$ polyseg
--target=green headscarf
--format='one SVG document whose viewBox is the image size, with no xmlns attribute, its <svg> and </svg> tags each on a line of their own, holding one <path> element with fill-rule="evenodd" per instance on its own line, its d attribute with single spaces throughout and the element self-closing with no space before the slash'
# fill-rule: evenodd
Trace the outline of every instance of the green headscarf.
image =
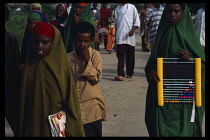
<svg viewBox="0 0 210 140">
<path fill-rule="evenodd" d="M 72 51 L 73 51 L 74 47 L 73 38 L 72 36 L 74 27 L 75 23 L 74 25 L 74 20 L 72 16 L 71 17 L 72 11 L 71 9 L 71 11 L 66 22 L 64 30 L 64 42 L 67 54 L 68 53 Z M 94 25 L 95 28 L 95 25 L 92 13 L 90 7 L 90 3 L 87 3 L 83 13 L 81 17 L 80 18 L 79 22 L 81 21 L 85 21 L 89 22 Z M 95 40 L 91 45 L 91 46 L 94 50 L 95 46 Z"/>
<path fill-rule="evenodd" d="M 28 16 L 28 21 L 30 19 L 34 19 L 40 22 L 41 22 L 41 16 L 37 13 L 33 12 L 29 14 L 31 15 Z"/>
<path fill-rule="evenodd" d="M 181 19 L 179 23 L 173 26 L 169 25 L 167 21 L 166 14 L 166 8 L 164 9 L 160 23 L 157 32 L 155 41 L 155 45 L 152 51 L 145 68 L 145 71 L 147 78 L 149 84 L 147 93 L 145 118 L 146 124 L 150 135 L 153 136 L 202 136 L 202 124 L 203 116 L 205 108 L 205 55 L 203 51 L 197 34 L 187 6 L 188 5 L 184 4 L 183 14 Z M 192 104 L 182 103 L 165 103 L 165 105 L 160 108 L 157 104 L 157 88 L 156 84 L 150 83 L 148 78 L 152 68 L 156 66 L 157 60 L 158 57 L 169 58 L 173 58 L 177 57 L 175 52 L 185 49 L 189 54 L 190 58 L 201 58 L 202 62 L 202 107 L 195 107 L 195 122 L 190 122 L 190 118 L 192 113 Z"/>
<path fill-rule="evenodd" d="M 54 26 L 55 32 L 55 36 L 53 42 L 52 48 L 50 54 L 41 60 L 36 60 L 33 56 L 31 46 L 30 48 L 28 57 L 26 61 L 22 85 L 21 105 L 20 136 L 51 136 L 49 128 L 48 117 L 50 115 L 56 113 L 65 109 L 67 114 L 66 123 L 66 135 L 75 137 L 76 136 L 85 136 L 84 130 L 81 118 L 81 114 L 80 105 L 78 97 L 73 78 L 71 72 L 69 62 L 61 36 L 59 31 Z"/>
</svg>

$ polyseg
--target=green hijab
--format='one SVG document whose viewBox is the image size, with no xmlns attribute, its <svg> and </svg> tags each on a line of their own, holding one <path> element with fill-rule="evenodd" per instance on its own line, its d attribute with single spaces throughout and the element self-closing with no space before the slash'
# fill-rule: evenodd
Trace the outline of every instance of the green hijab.
<svg viewBox="0 0 210 140">
<path fill-rule="evenodd" d="M 66 136 L 85 136 L 84 130 L 81 118 L 81 114 L 80 105 L 72 74 L 71 74 L 69 62 L 61 36 L 59 31 L 54 26 L 55 32 L 55 36 L 53 42 L 52 48 L 50 54 L 43 59 L 39 60 L 34 59 L 31 48 L 29 49 L 29 53 L 28 57 L 26 61 L 23 79 L 22 84 L 21 107 L 20 125 L 20 136 L 52 136 L 49 129 L 48 116 L 52 114 L 56 113 L 65 109 L 67 114 L 66 123 Z"/>
<path fill-rule="evenodd" d="M 148 130 L 151 136 L 202 136 L 202 124 L 203 116 L 205 108 L 205 55 L 203 51 L 197 34 L 187 6 L 185 3 L 182 17 L 180 22 L 172 26 L 168 24 L 166 17 L 166 8 L 164 9 L 160 23 L 157 32 L 155 41 L 155 45 L 152 51 L 145 68 L 145 71 L 147 78 L 149 84 L 147 93 L 146 106 L 145 119 Z M 170 104 L 166 103 L 162 108 L 157 105 L 157 88 L 156 84 L 150 83 L 148 78 L 151 71 L 153 67 L 156 67 L 157 59 L 158 57 L 169 58 L 176 58 L 176 52 L 185 49 L 189 54 L 190 58 L 201 58 L 202 64 L 202 107 L 195 107 L 196 117 L 194 123 L 190 123 L 190 116 L 192 112 L 192 104 L 178 103 L 180 104 Z M 176 118 L 180 118 L 180 120 L 176 120 Z M 170 109 L 172 110 L 170 113 Z"/>
<path fill-rule="evenodd" d="M 72 11 L 71 9 L 71 11 L 66 22 L 64 30 L 64 42 L 67 54 L 68 53 L 74 50 L 73 35 L 72 37 L 74 27 L 75 23 L 74 25 L 74 20 L 72 16 L 71 17 Z M 95 28 L 95 25 L 92 13 L 90 7 L 90 3 L 87 3 L 83 13 L 81 17 L 80 18 L 79 22 L 81 21 L 85 21 L 89 22 L 94 25 Z M 91 45 L 91 46 L 94 50 L 95 46 L 95 40 Z"/>
</svg>

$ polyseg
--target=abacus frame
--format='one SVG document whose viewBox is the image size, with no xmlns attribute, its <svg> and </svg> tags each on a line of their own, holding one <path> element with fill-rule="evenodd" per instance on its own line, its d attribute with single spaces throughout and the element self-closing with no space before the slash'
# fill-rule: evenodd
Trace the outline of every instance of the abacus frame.
<svg viewBox="0 0 210 140">
<path fill-rule="evenodd" d="M 164 78 L 163 70 L 164 64 L 165 62 L 162 60 L 170 60 L 170 59 L 174 60 L 178 60 L 181 58 L 157 58 L 157 75 L 158 75 L 160 80 L 157 84 L 157 93 L 158 105 L 160 106 L 164 106 L 164 94 L 163 90 Z M 190 60 L 194 60 L 195 68 L 195 80 L 194 78 L 195 84 L 195 103 L 197 107 L 200 107 L 202 105 L 201 100 L 201 58 L 190 58 Z M 175 61 L 171 62 L 172 63 L 193 63 L 191 62 L 184 62 L 178 61 L 180 62 L 173 62 Z M 177 80 L 185 80 L 183 79 L 174 79 Z"/>
</svg>

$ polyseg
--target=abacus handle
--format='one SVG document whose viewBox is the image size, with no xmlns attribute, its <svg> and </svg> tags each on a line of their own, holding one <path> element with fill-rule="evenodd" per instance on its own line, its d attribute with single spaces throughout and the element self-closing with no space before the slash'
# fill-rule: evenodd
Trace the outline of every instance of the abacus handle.
<svg viewBox="0 0 210 140">
<path fill-rule="evenodd" d="M 195 102 L 197 107 L 200 107 L 202 105 L 201 98 L 201 58 L 195 58 Z"/>
<path fill-rule="evenodd" d="M 164 105 L 163 90 L 163 58 L 157 58 L 157 74 L 160 80 L 157 84 L 157 94 L 158 104 L 159 106 L 163 106 Z"/>
</svg>

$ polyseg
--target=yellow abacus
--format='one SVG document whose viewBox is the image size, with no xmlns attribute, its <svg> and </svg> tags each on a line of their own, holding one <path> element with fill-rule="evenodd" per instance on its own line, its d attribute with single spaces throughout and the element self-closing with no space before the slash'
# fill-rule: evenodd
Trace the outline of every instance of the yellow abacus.
<svg viewBox="0 0 210 140">
<path fill-rule="evenodd" d="M 196 58 L 194 59 L 195 67 L 195 101 L 187 101 L 185 102 L 190 103 L 195 102 L 196 106 L 199 107 L 202 105 L 201 100 L 201 58 Z M 164 100 L 163 85 L 163 78 L 164 80 L 163 71 L 163 59 L 165 58 L 157 58 L 157 75 L 158 75 L 160 80 L 157 84 L 157 94 L 158 104 L 159 106 L 163 106 L 164 104 Z M 165 102 L 172 103 L 178 103 L 182 101 L 168 101 L 166 100 Z"/>
</svg>

